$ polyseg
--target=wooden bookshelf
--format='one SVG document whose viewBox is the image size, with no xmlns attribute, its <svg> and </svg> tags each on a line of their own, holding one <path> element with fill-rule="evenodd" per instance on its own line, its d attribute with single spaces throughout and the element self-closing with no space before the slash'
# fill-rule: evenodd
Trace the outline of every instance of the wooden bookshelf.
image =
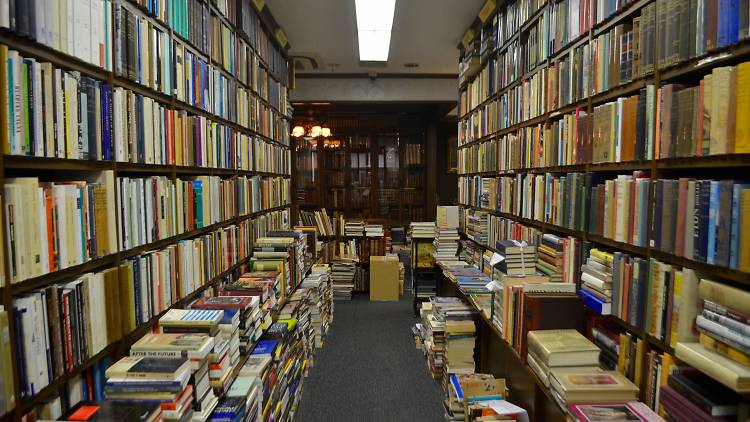
<svg viewBox="0 0 750 422">
<path fill-rule="evenodd" d="M 268 109 L 267 119 L 275 121 L 266 133 L 262 127 L 262 116 L 257 122 L 257 129 L 248 122 L 247 126 L 219 115 L 177 99 L 176 86 L 171 86 L 173 94 L 166 94 L 86 62 L 76 57 L 53 49 L 5 29 L 0 29 L 0 43 L 28 58 L 50 63 L 56 68 L 77 72 L 113 87 L 120 87 L 156 101 L 162 106 L 177 111 L 185 111 L 187 115 L 204 117 L 242 134 L 259 139 L 278 148 L 281 155 L 290 155 L 289 124 L 291 120 L 291 109 L 286 95 L 277 107 L 263 96 L 273 94 L 268 85 L 257 91 L 240 79 L 236 68 L 233 75 L 212 59 L 210 51 L 206 54 L 166 23 L 155 17 L 134 1 L 123 1 L 123 5 L 138 12 L 139 16 L 163 29 L 170 42 L 184 45 L 193 55 L 214 66 L 216 71 L 246 90 L 249 101 L 256 101 Z M 240 176 L 261 176 L 291 179 L 291 168 L 279 173 L 231 168 L 138 163 L 96 160 L 85 160 L 0 154 L 0 185 L 10 176 L 30 176 L 70 180 L 108 170 L 112 171 L 116 181 L 119 176 L 142 177 L 160 175 L 172 180 L 194 176 L 218 176 L 222 178 L 232 178 Z M 232 217 L 207 226 L 125 250 L 119 250 L 120 243 L 118 239 L 118 251 L 71 267 L 14 283 L 10 283 L 9 260 L 5 228 L 2 235 L 6 285 L 0 288 L 0 299 L 9 316 L 11 363 L 18 363 L 15 326 L 12 314 L 14 297 L 60 282 L 72 280 L 85 273 L 118 266 L 124 260 L 152 250 L 157 250 L 236 224 L 290 208 L 293 191 L 289 189 L 283 205 Z M 153 328 L 166 309 L 61 376 L 50 380 L 49 384 L 33 395 L 22 399 L 18 365 L 13 365 L 14 378 L 11 385 L 15 392 L 16 407 L 0 417 L 0 421 L 20 421 L 25 414 L 61 391 L 69 380 L 91 368 L 106 356 L 119 357 L 125 355 L 132 344 Z M 285 92 L 289 84 L 284 71 L 284 77 L 274 74 L 272 64 L 268 63 L 241 28 L 240 15 L 236 26 L 209 1 L 200 0 L 208 9 L 210 18 L 215 15 L 223 25 L 227 26 L 237 42 L 241 39 L 247 47 L 247 52 L 257 57 L 260 67 L 266 70 L 267 79 L 257 83 L 279 83 Z M 175 301 L 171 306 L 177 308 L 184 306 L 228 277 L 235 276 L 244 270 L 250 257 L 238 257 L 237 263 L 216 275 L 198 288 Z M 261 27 L 273 44 L 273 49 L 283 57 L 283 65 L 288 66 L 286 51 L 288 44 L 281 45 L 274 35 L 277 25 L 266 6 L 260 10 L 244 11 L 258 16 Z M 113 49 L 105 53 L 112 57 L 113 69 L 116 57 L 114 12 L 109 36 Z M 246 358 L 242 358 L 231 376 L 236 377 Z M 252 63 L 247 61 L 248 73 L 252 70 Z M 112 2 L 112 12 L 120 3 Z M 238 158 L 232 149 L 232 161 Z M 2 217 L 6 219 L 4 203 Z"/>
<path fill-rule="evenodd" d="M 465 109 L 459 108 L 459 132 L 463 122 L 471 122 L 472 114 L 500 99 L 544 67 L 551 72 L 556 62 L 587 44 L 591 46 L 589 68 L 578 72 L 587 72 L 588 90 L 581 99 L 572 99 L 569 104 L 551 107 L 545 90 L 544 112 L 532 118 L 520 118 L 505 127 L 498 121 L 496 130 L 464 138 L 458 147 L 460 151 L 493 141 L 500 150 L 499 140 L 507 134 L 519 133 L 522 129 L 540 126 L 545 129 L 579 108 L 592 118 L 595 107 L 636 94 L 650 84 L 657 89 L 668 83 L 685 83 L 687 87 L 696 86 L 701 78 L 716 67 L 734 65 L 750 60 L 750 38 L 741 39 L 734 44 L 708 51 L 698 56 L 665 66 L 659 64 L 657 47 L 661 44 L 660 21 L 654 16 L 653 70 L 645 74 L 633 74 L 631 78 L 600 92 L 595 91 L 596 54 L 593 49 L 596 38 L 611 31 L 618 25 L 631 22 L 645 7 L 655 4 L 657 0 L 632 0 L 598 23 L 592 7 L 589 29 L 553 48 L 549 45 L 546 59 L 524 70 L 522 65 L 515 80 L 496 80 L 494 93 L 485 96 L 487 89 L 483 86 L 480 92 L 481 101 L 474 101 L 473 108 L 467 99 Z M 496 152 L 495 170 L 458 173 L 459 177 L 488 177 L 577 172 L 610 179 L 617 175 L 645 171 L 652 184 L 658 179 L 688 177 L 711 179 L 737 179 L 749 182 L 750 154 L 744 153 L 698 156 L 661 158 L 655 153 L 651 159 L 600 163 L 584 162 L 562 166 L 507 168 L 516 166 L 516 162 L 504 163 Z M 517 215 L 467 204 L 460 205 L 467 210 L 481 211 L 519 223 L 543 233 L 574 237 L 609 250 L 621 251 L 648 260 L 652 258 L 671 265 L 693 269 L 703 277 L 715 279 L 746 290 L 750 288 L 750 273 L 710 264 L 663 251 L 651 246 L 639 246 L 616 241 L 588 231 L 588 202 L 583 201 L 585 231 L 521 217 Z M 471 82 L 478 79 L 493 57 L 500 57 L 516 41 L 520 42 L 518 52 L 527 48 L 523 42 L 545 9 L 551 12 L 558 1 L 546 0 L 541 2 L 540 8 L 519 24 L 516 32 L 487 54 L 475 44 L 458 45 L 462 58 L 468 49 L 481 59 L 480 66 L 465 66 L 466 72 L 460 75 L 459 104 Z M 645 346 L 644 357 L 651 351 L 674 355 L 674 348 L 669 344 L 615 316 L 609 316 L 619 328 L 642 340 Z M 492 25 L 492 17 L 514 1 L 497 2 L 495 9 L 483 23 L 478 17 L 470 27 L 478 39 L 482 29 Z M 652 187 L 647 200 L 647 231 L 645 245 L 649 245 L 656 235 L 651 233 L 654 219 L 655 195 Z M 654 123 L 651 134 L 656 151 L 660 123 L 655 109 L 646 111 Z M 532 420 L 555 420 L 553 416 L 535 417 L 535 405 L 526 406 L 528 398 L 519 398 L 516 403 L 528 409 Z M 500 358 L 528 369 L 522 362 L 513 362 L 513 355 L 493 349 L 490 359 Z M 512 371 L 487 371 L 509 378 L 511 386 L 525 381 L 513 379 Z M 484 249 L 494 251 L 493 245 L 483 245 L 463 233 L 462 237 Z M 491 335 L 493 324 L 485 318 L 486 328 L 478 331 L 482 336 Z M 541 392 L 528 388 L 526 393 L 538 398 Z M 592 123 L 586 136 L 592 140 L 594 128 Z M 648 381 L 644 376 L 640 387 L 642 392 Z M 537 387 L 546 390 L 532 373 Z M 560 79 L 568 77 L 569 69 L 559 75 Z M 549 78 L 543 78 L 544 86 L 548 87 Z M 471 302 L 470 298 L 459 291 L 459 295 Z M 486 366 L 478 365 L 478 370 L 485 370 Z M 487 341 L 480 337 L 479 345 Z M 617 50 L 609 54 L 620 54 Z"/>
</svg>

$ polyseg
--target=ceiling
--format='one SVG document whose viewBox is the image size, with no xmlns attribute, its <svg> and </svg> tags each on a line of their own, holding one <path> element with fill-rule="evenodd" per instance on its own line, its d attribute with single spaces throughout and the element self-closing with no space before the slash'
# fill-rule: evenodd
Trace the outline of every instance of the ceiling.
<svg viewBox="0 0 750 422">
<path fill-rule="evenodd" d="M 291 46 L 290 55 L 308 57 L 313 60 L 295 58 L 297 75 L 313 73 L 336 74 L 404 73 L 457 75 L 458 59 L 457 46 L 464 32 L 474 20 L 485 0 L 397 0 L 391 39 L 388 64 L 369 65 L 359 63 L 354 0 L 266 0 L 275 19 L 287 34 Z M 408 63 L 420 64 L 415 68 L 404 67 Z M 312 62 L 317 63 L 318 69 L 313 69 Z"/>
</svg>

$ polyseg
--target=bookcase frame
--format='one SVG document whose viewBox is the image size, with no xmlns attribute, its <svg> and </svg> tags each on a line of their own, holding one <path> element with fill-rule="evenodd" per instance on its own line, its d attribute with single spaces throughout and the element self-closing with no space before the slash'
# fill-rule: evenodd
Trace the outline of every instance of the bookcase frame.
<svg viewBox="0 0 750 422">
<path fill-rule="evenodd" d="M 459 150 L 504 136 L 524 128 L 542 123 L 547 126 L 558 118 L 581 107 L 591 116 L 595 107 L 620 97 L 636 94 L 650 83 L 658 88 L 663 82 L 678 79 L 698 79 L 715 67 L 733 65 L 750 59 L 750 38 L 737 43 L 664 68 L 655 63 L 654 70 L 651 74 L 633 79 L 594 95 L 589 92 L 586 98 L 544 113 L 537 117 L 527 120 L 459 145 Z M 481 176 L 492 177 L 507 175 L 579 172 L 616 175 L 639 170 L 648 171 L 652 183 L 662 177 L 689 176 L 700 176 L 702 171 L 745 171 L 745 178 L 750 167 L 750 154 L 725 154 L 693 157 L 659 158 L 622 162 L 580 164 L 492 171 L 458 173 L 459 177 Z M 461 204 L 464 209 L 479 210 L 508 219 L 540 231 L 566 236 L 573 236 L 588 242 L 648 259 L 653 258 L 669 264 L 691 268 L 708 277 L 714 277 L 744 289 L 750 289 L 750 273 L 709 264 L 662 251 L 649 246 L 643 247 L 621 242 L 588 232 L 520 217 L 513 214 Z M 498 98 L 544 66 L 548 68 L 555 60 L 577 47 L 591 42 L 598 36 L 629 19 L 654 0 L 634 0 L 599 23 L 593 23 L 589 29 L 554 52 L 549 52 L 547 60 L 487 98 L 459 118 L 459 123 L 469 117 L 472 112 Z M 644 342 L 644 356 L 650 351 L 665 352 L 674 356 L 674 350 L 669 344 L 613 315 L 608 318 L 625 330 Z M 532 14 L 514 35 L 487 57 L 498 55 L 530 28 L 541 15 L 543 10 L 557 1 L 545 0 L 538 11 Z M 549 391 L 519 358 L 517 363 L 530 374 L 537 384 L 535 396 L 546 409 L 550 403 L 559 408 Z M 655 195 L 651 188 L 648 200 L 648 239 L 653 239 L 652 229 Z M 476 71 L 459 84 L 459 95 L 469 82 L 477 77 L 488 61 L 484 59 Z M 495 251 L 494 247 L 476 242 L 462 233 L 462 237 L 486 250 Z M 480 359 L 493 359 L 499 355 L 505 360 L 508 354 L 494 351 L 490 357 L 480 355 Z M 489 16 L 493 16 L 512 0 L 498 3 Z M 472 25 L 477 35 L 484 25 L 478 17 Z M 659 45 L 659 21 L 655 19 L 655 45 Z M 644 375 L 640 387 L 642 398 L 648 380 Z M 455 286 L 459 294 L 477 307 L 475 303 Z M 494 327 L 491 321 L 483 317 L 491 332 Z M 498 335 L 503 348 L 511 349 L 507 343 Z M 646 369 L 647 361 L 643 358 L 642 369 Z M 658 122 L 654 126 L 652 136 L 658 129 Z M 458 45 L 463 57 L 463 46 Z M 593 124 L 589 129 L 593 135 Z M 593 60 L 590 69 L 593 74 Z M 712 172 L 707 178 L 715 176 Z"/>
<path fill-rule="evenodd" d="M 9 316 L 8 320 L 14 393 L 16 406 L 0 417 L 0 421 L 20 421 L 24 415 L 65 387 L 67 382 L 91 367 L 105 356 L 125 356 L 132 344 L 152 329 L 167 309 L 152 318 L 71 370 L 59 377 L 50 380 L 49 384 L 31 397 L 21 399 L 21 392 L 14 321 L 11 317 L 14 297 L 33 290 L 74 279 L 85 273 L 118 266 L 124 260 L 148 251 L 161 249 L 185 239 L 190 239 L 273 212 L 291 208 L 291 188 L 285 205 L 236 216 L 205 227 L 90 260 L 81 264 L 36 277 L 10 283 L 9 262 L 5 229 L 2 229 L 3 258 L 6 284 L 0 288 L 0 299 Z M 180 176 L 269 176 L 291 179 L 291 160 L 288 174 L 210 167 L 131 163 L 127 162 L 68 159 L 0 154 L 0 186 L 4 186 L 7 173 L 22 176 L 50 176 L 70 172 L 81 174 L 112 170 L 115 176 L 141 176 L 164 175 L 174 181 Z M 72 56 L 19 36 L 6 29 L 0 29 L 0 42 L 24 56 L 51 63 L 56 67 L 78 72 L 114 87 L 121 87 L 157 101 L 166 107 L 204 117 L 247 135 L 257 137 L 276 145 L 289 153 L 292 147 L 275 139 L 177 99 L 175 95 L 168 95 L 117 75 Z M 198 49 L 194 45 L 133 0 L 121 0 L 130 7 L 137 9 L 150 21 L 165 29 L 171 41 L 185 44 L 200 57 L 248 91 L 249 95 L 258 99 L 271 113 L 291 122 L 290 110 L 278 110 L 256 92 Z M 184 307 L 204 292 L 213 288 L 222 279 L 243 270 L 250 257 L 241 257 L 236 263 L 184 297 L 177 300 L 170 308 Z M 275 21 L 267 8 L 253 10 L 258 16 L 262 27 L 289 65 L 286 52 L 289 45 L 282 46 L 274 35 Z M 234 25 L 208 0 L 199 0 L 209 8 L 211 15 L 219 18 L 234 34 L 237 39 L 241 38 L 258 58 L 260 64 L 266 69 L 271 68 L 251 45 L 247 37 Z M 289 87 L 289 81 L 281 81 L 268 70 L 268 78 Z M 232 377 L 237 377 L 245 356 L 234 369 Z M 7 217 L 5 213 L 4 198 L 0 198 L 3 221 Z M 116 37 L 114 24 L 109 35 L 113 41 Z M 117 7 L 120 3 L 113 1 L 110 6 Z M 107 54 L 114 54 L 114 47 Z"/>
</svg>

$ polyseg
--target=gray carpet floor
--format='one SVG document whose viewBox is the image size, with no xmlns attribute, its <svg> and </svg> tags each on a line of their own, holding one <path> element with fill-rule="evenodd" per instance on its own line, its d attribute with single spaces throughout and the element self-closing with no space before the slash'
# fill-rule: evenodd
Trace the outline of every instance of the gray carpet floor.
<svg viewBox="0 0 750 422">
<path fill-rule="evenodd" d="M 421 351 L 415 348 L 411 327 L 415 322 L 412 309 L 411 295 L 406 293 L 399 302 L 370 302 L 367 294 L 357 294 L 352 301 L 337 301 L 334 305 L 334 320 L 323 348 L 317 351 L 314 363 L 303 386 L 302 397 L 296 420 L 300 422 L 339 421 L 443 421 L 442 388 L 432 379 Z"/>
</svg>

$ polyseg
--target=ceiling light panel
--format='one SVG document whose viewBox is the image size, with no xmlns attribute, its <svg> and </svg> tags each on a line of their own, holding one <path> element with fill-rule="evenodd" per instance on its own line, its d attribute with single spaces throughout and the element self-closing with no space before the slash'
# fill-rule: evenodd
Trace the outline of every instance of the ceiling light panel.
<svg viewBox="0 0 750 422">
<path fill-rule="evenodd" d="M 360 61 L 387 61 L 390 43 L 391 33 L 396 0 L 355 0 L 356 15 L 358 34 Z"/>
</svg>

